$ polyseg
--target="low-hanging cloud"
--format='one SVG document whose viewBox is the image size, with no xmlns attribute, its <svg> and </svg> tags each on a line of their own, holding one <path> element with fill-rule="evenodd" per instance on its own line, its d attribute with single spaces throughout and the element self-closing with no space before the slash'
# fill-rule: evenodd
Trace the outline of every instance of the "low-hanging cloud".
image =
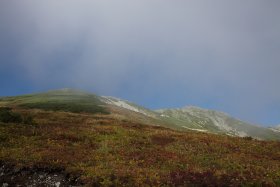
<svg viewBox="0 0 280 187">
<path fill-rule="evenodd" d="M 98 0 L 94 1 L 86 0 L 61 0 L 39 1 L 23 0 L 21 1 L 1 1 L 0 6 L 0 37 L 1 59 L 0 68 L 4 69 L 12 64 L 21 70 L 20 76 L 28 79 L 33 84 L 44 88 L 57 87 L 61 85 L 67 85 L 94 91 L 102 94 L 122 96 L 152 108 L 160 107 L 181 106 L 188 104 L 193 104 L 226 111 L 242 119 L 256 123 L 272 123 L 271 117 L 280 116 L 275 110 L 280 108 L 280 87 L 278 81 L 280 77 L 280 32 L 279 11 L 280 3 L 276 0 L 266 1 L 262 0 L 234 1 L 214 0 L 216 1 L 184 0 L 143 0 L 139 1 L 133 0 Z M 274 111 L 274 116 L 269 115 L 269 111 Z"/>
</svg>

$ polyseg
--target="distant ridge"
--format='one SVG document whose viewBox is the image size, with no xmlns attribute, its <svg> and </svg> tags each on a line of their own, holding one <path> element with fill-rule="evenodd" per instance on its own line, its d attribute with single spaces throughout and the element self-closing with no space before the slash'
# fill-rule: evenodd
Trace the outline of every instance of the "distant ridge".
<svg viewBox="0 0 280 187">
<path fill-rule="evenodd" d="M 46 92 L 13 97 L 2 98 L 0 99 L 6 106 L 15 105 L 19 107 L 34 109 L 38 109 L 58 111 L 65 111 L 79 113 L 92 113 L 117 114 L 129 119 L 142 122 L 147 124 L 161 126 L 183 131 L 190 130 L 218 134 L 223 134 L 233 136 L 245 137 L 250 136 L 259 139 L 275 139 L 280 140 L 280 126 L 272 128 L 259 127 L 232 117 L 228 114 L 218 111 L 205 109 L 195 106 L 188 106 L 181 108 L 170 109 L 150 110 L 131 102 L 114 97 L 106 96 L 99 96 L 88 92 L 70 88 L 65 88 L 57 90 L 51 90 Z"/>
</svg>

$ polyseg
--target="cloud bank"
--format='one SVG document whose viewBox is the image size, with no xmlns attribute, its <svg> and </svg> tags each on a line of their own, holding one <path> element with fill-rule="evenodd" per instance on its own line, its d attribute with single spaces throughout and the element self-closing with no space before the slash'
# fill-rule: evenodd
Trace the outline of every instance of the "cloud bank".
<svg viewBox="0 0 280 187">
<path fill-rule="evenodd" d="M 57 87 L 74 87 L 81 88 L 102 94 L 119 96 L 140 103 L 149 108 L 174 107 L 180 107 L 189 104 L 226 111 L 235 116 L 254 123 L 280 123 L 280 88 L 279 84 L 280 76 L 280 21 L 280 2 L 276 0 L 266 1 L 261 0 L 235 1 L 214 0 L 214 1 L 186 0 L 140 0 L 97 1 L 83 0 L 61 0 L 39 1 L 24 0 L 20 1 L 0 1 L 0 69 L 7 74 L 18 77 L 33 85 L 31 88 L 45 89 Z"/>
</svg>

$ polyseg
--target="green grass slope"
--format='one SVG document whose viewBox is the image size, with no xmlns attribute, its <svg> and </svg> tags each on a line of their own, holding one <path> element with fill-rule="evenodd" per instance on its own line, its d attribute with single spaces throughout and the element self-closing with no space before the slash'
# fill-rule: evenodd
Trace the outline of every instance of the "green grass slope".
<svg viewBox="0 0 280 187">
<path fill-rule="evenodd" d="M 105 114 L 114 113 L 123 116 L 123 118 L 130 119 L 142 123 L 161 126 L 183 131 L 190 130 L 220 134 L 227 134 L 227 135 L 244 137 L 249 136 L 260 139 L 280 140 L 280 132 L 274 129 L 255 126 L 245 122 L 241 121 L 221 112 L 203 109 L 196 107 L 191 107 L 179 109 L 172 109 L 153 111 L 142 107 L 131 102 L 112 97 L 103 97 L 77 90 L 69 89 L 63 89 L 59 90 L 56 90 L 43 93 L 26 95 L 23 96 L 0 98 L 0 106 L 14 106 L 29 109 L 40 109 L 52 111 L 64 111 L 78 113 L 101 113 Z"/>
<path fill-rule="evenodd" d="M 78 113 L 82 112 L 93 113 L 108 113 L 104 107 L 103 108 L 104 103 L 100 101 L 99 97 L 95 95 L 80 91 L 76 90 L 68 89 L 64 89 L 60 90 L 51 91 L 43 93 L 26 95 L 22 96 L 2 98 L 0 101 L 5 105 L 13 105 L 24 108 L 49 110 L 58 111 L 66 111 Z"/>
<path fill-rule="evenodd" d="M 261 127 L 250 124 L 234 118 L 224 113 L 211 110 L 202 109 L 197 107 L 188 107 L 180 109 L 174 109 L 158 110 L 157 112 L 161 115 L 161 119 L 166 122 L 174 125 L 174 127 L 178 129 L 182 128 L 213 133 L 222 134 L 226 134 L 232 136 L 237 136 L 244 137 L 249 136 L 260 139 L 280 140 L 280 133 L 272 130 L 268 128 Z"/>
</svg>

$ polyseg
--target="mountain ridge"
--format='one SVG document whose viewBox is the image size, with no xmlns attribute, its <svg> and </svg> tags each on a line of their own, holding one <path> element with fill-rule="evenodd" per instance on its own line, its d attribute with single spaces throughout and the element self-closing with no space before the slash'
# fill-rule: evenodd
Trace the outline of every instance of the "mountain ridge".
<svg viewBox="0 0 280 187">
<path fill-rule="evenodd" d="M 100 186 L 279 186 L 280 150 L 280 131 L 251 126 L 234 119 L 221 113 L 193 108 L 163 110 L 158 113 L 125 100 L 82 92 L 64 89 L 36 94 L 4 98 L 0 98 L 0 185 L 9 186 Z M 218 128 L 225 123 L 232 130 L 228 132 L 223 128 Z M 214 123 L 215 119 L 218 125 Z"/>
<path fill-rule="evenodd" d="M 206 109 L 195 106 L 186 106 L 182 108 L 151 110 L 126 100 L 110 96 L 99 96 L 95 94 L 75 89 L 67 88 L 56 90 L 52 90 L 45 92 L 12 97 L 0 98 L 0 107 L 1 105 L 1 100 L 9 104 L 14 104 L 20 107 L 49 110 L 63 110 L 71 112 L 108 113 L 117 113 L 125 118 L 129 118 L 133 120 L 138 120 L 153 125 L 163 126 L 178 130 L 193 130 L 203 132 L 218 134 L 225 134 L 231 136 L 236 136 L 243 137 L 250 136 L 257 139 L 280 139 L 280 131 L 275 128 L 270 128 L 260 127 L 240 120 L 233 117 L 226 113 L 218 111 Z"/>
</svg>

